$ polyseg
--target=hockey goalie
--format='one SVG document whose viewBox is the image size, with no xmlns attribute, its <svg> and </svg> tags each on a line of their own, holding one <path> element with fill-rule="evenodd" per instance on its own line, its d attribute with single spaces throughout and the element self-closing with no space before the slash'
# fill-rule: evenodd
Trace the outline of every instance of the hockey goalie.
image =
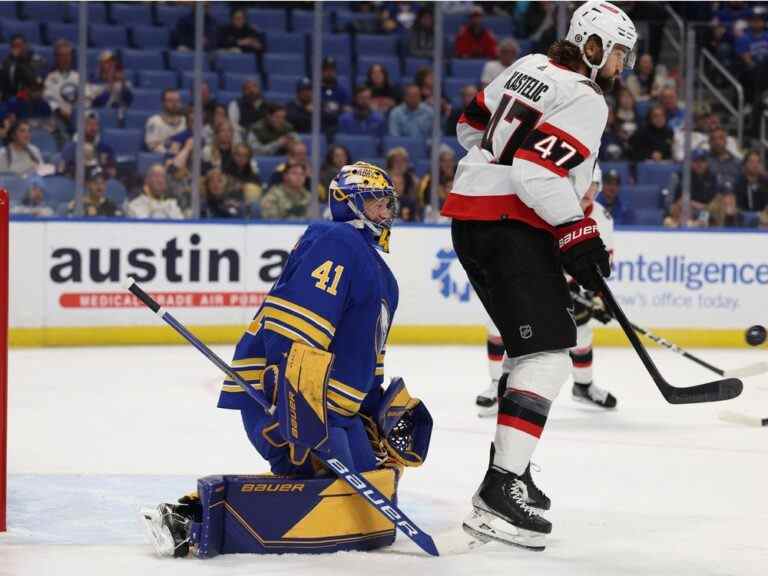
<svg viewBox="0 0 768 576">
<path fill-rule="evenodd" d="M 195 493 L 182 497 L 176 504 L 164 503 L 141 512 L 155 549 L 162 556 L 188 556 L 208 557 L 226 553 L 311 553 L 374 549 L 391 544 L 395 537 L 395 524 L 330 472 L 312 452 L 339 456 L 391 500 L 396 501 L 397 482 L 405 466 L 420 466 L 427 456 L 433 421 L 423 402 L 410 396 L 402 378 L 393 378 L 387 388 L 382 387 L 386 341 L 398 301 L 398 283 L 377 250 L 388 251 L 389 235 L 398 200 L 390 177 L 378 167 L 361 162 L 343 167 L 330 185 L 329 200 L 333 221 L 311 223 L 294 248 L 282 273 L 238 343 L 231 366 L 248 385 L 265 394 L 274 409 L 270 415 L 232 380 L 224 380 L 218 407 L 240 411 L 245 431 L 252 445 L 270 464 L 271 474 L 210 476 L 200 479 Z"/>
</svg>

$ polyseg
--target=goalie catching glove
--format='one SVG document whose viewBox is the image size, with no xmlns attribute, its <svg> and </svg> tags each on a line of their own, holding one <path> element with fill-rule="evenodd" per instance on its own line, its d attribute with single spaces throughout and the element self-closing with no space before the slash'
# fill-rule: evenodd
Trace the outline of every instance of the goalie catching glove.
<svg viewBox="0 0 768 576">
<path fill-rule="evenodd" d="M 597 223 L 591 218 L 587 217 L 577 221 L 563 224 L 555 228 L 555 234 L 560 252 L 562 265 L 566 272 L 576 280 L 580 285 L 589 290 L 598 291 L 597 273 L 596 266 L 604 277 L 608 277 L 611 272 L 609 255 L 600 237 Z"/>
</svg>

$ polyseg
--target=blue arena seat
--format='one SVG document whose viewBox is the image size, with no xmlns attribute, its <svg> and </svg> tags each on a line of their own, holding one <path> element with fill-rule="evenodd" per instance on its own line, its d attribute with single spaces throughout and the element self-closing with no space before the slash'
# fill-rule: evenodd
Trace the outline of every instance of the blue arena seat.
<svg viewBox="0 0 768 576">
<path fill-rule="evenodd" d="M 134 69 L 140 72 L 152 70 L 155 71 L 165 70 L 165 64 L 163 54 L 156 50 L 141 50 L 123 49 L 121 52 L 121 57 L 124 68 L 129 70 Z"/>
<path fill-rule="evenodd" d="M 286 10 L 282 9 L 272 9 L 252 8 L 247 11 L 247 19 L 249 24 L 259 31 L 275 30 L 284 32 L 287 28 L 287 19 Z"/>
<path fill-rule="evenodd" d="M 89 33 L 90 45 L 96 47 L 111 48 L 109 49 L 128 47 L 128 38 L 127 29 L 122 26 L 112 26 L 100 24 L 91 24 L 89 27 Z"/>
<path fill-rule="evenodd" d="M 334 143 L 338 145 L 343 146 L 358 157 L 375 157 L 379 155 L 380 143 L 378 139 L 372 136 L 364 135 L 354 135 L 337 133 L 334 139 Z"/>
<path fill-rule="evenodd" d="M 337 72 L 342 73 L 349 72 L 352 67 L 351 47 L 350 36 L 346 34 L 339 34 L 337 35 L 327 34 L 323 36 L 322 45 L 322 51 L 323 57 L 332 57 L 336 62 Z"/>
<path fill-rule="evenodd" d="M 165 159 L 164 155 L 150 152 L 140 152 L 137 156 L 137 173 L 143 177 L 151 166 L 158 163 L 163 164 Z"/>
<path fill-rule="evenodd" d="M 203 80 L 206 81 L 211 92 L 217 92 L 219 88 L 219 77 L 217 73 L 213 72 L 203 72 Z M 181 75 L 181 87 L 184 89 L 191 89 L 194 84 L 194 72 L 183 72 Z"/>
<path fill-rule="evenodd" d="M 454 152 L 457 160 L 461 159 L 467 152 L 462 145 L 461 145 L 456 137 L 443 136 L 441 142 L 441 143 L 446 145 L 450 147 Z"/>
<path fill-rule="evenodd" d="M 335 24 L 334 26 L 337 32 L 347 32 L 353 29 L 356 29 L 356 23 L 375 24 L 378 20 L 379 16 L 377 14 L 369 13 L 353 12 L 349 10 L 340 10 L 336 12 Z"/>
<path fill-rule="evenodd" d="M 130 129 L 135 129 L 144 131 L 147 119 L 156 112 L 145 110 L 134 110 L 130 109 L 125 112 L 124 118 L 125 124 L 125 128 Z"/>
<path fill-rule="evenodd" d="M 356 154 L 354 150 L 350 150 L 350 160 L 354 162 L 360 160 L 381 168 L 386 169 L 386 158 L 377 156 L 375 157 L 361 157 Z"/>
<path fill-rule="evenodd" d="M 620 181 L 621 186 L 633 184 L 633 181 L 630 170 L 630 163 L 625 161 L 609 162 L 599 162 L 604 178 L 609 171 L 615 171 L 619 174 Z"/>
<path fill-rule="evenodd" d="M 514 37 L 515 33 L 514 21 L 512 18 L 504 16 L 491 16 L 484 18 L 483 25 L 490 30 L 498 41 L 502 40 L 509 37 Z"/>
<path fill-rule="evenodd" d="M 404 76 L 414 76 L 419 69 L 426 68 L 433 69 L 433 63 L 431 59 L 423 58 L 407 57 L 404 61 L 405 63 Z M 444 63 L 444 71 L 448 71 L 448 62 L 447 59 Z M 444 74 L 444 80 L 445 78 L 446 74 Z"/>
<path fill-rule="evenodd" d="M 648 162 L 641 162 L 636 165 L 637 175 L 637 184 L 642 185 L 655 185 L 663 188 L 668 186 L 672 175 L 680 171 L 680 165 L 675 163 L 646 161 Z"/>
<path fill-rule="evenodd" d="M 20 2 L 24 19 L 46 22 L 62 22 L 71 20 L 73 15 L 71 12 L 70 5 L 64 2 L 46 1 L 41 2 Z M 9 1 L 8 4 L 13 4 Z"/>
<path fill-rule="evenodd" d="M 20 203 L 28 187 L 27 180 L 14 173 L 6 172 L 2 172 L 0 175 L 0 187 L 5 188 L 8 192 L 10 197 L 11 205 L 14 205 Z"/>
<path fill-rule="evenodd" d="M 78 25 L 69 23 L 57 22 L 48 22 L 43 24 L 46 39 L 48 44 L 53 44 L 60 39 L 65 39 L 75 45 L 78 43 Z"/>
<path fill-rule="evenodd" d="M 51 132 L 43 128 L 31 128 L 31 142 L 40 149 L 40 150 L 46 158 L 50 158 L 54 154 L 59 152 L 58 144 L 57 143 Z"/>
<path fill-rule="evenodd" d="M 158 48 L 165 49 L 170 46 L 170 30 L 166 28 L 150 26 L 133 26 L 131 29 L 131 42 L 133 46 L 139 49 L 143 49 Z"/>
<path fill-rule="evenodd" d="M 372 55 L 397 55 L 399 51 L 399 37 L 395 35 L 381 35 L 359 34 L 356 37 L 357 54 L 361 56 Z"/>
<path fill-rule="evenodd" d="M 361 75 L 365 75 L 370 67 L 375 64 L 380 64 L 388 71 L 390 82 L 396 83 L 400 83 L 401 78 L 400 67 L 400 63 L 398 58 L 394 56 L 360 56 L 358 59 L 358 70 Z"/>
<path fill-rule="evenodd" d="M 5 19 L 19 19 L 18 6 L 18 2 L 7 1 L 9 2 L 0 2 L 0 18 Z"/>
<path fill-rule="evenodd" d="M 653 226 L 661 226 L 663 221 L 663 211 L 657 208 L 655 209 L 639 209 L 630 211 L 630 213 L 633 217 L 632 219 L 634 224 L 638 225 Z"/>
<path fill-rule="evenodd" d="M 75 183 L 72 179 L 60 175 L 46 176 L 43 180 L 46 192 L 45 196 L 50 203 L 57 206 L 69 202 L 74 199 L 75 191 Z"/>
<path fill-rule="evenodd" d="M 177 88 L 179 83 L 177 71 L 169 70 L 150 70 L 139 70 L 137 74 L 137 85 L 142 88 L 155 89 Z"/>
<path fill-rule="evenodd" d="M 295 92 L 298 79 L 294 76 L 288 76 L 275 74 L 269 76 L 269 86 L 270 90 L 282 92 Z"/>
<path fill-rule="evenodd" d="M 298 136 L 301 141 L 306 145 L 309 157 L 313 154 L 312 140 L 312 134 L 299 134 Z M 327 142 L 323 133 L 320 136 L 320 155 L 323 160 L 327 150 Z"/>
<path fill-rule="evenodd" d="M 311 10 L 302 10 L 294 8 L 291 15 L 292 25 L 291 30 L 294 32 L 309 33 L 314 30 L 314 12 Z M 323 30 L 327 32 L 332 30 L 332 18 L 334 13 L 330 10 L 323 10 Z"/>
<path fill-rule="evenodd" d="M 182 71 L 194 71 L 194 52 L 188 51 L 168 51 L 168 67 L 173 70 Z M 203 69 L 206 71 L 210 70 L 210 65 L 207 57 L 203 54 Z"/>
<path fill-rule="evenodd" d="M 266 43 L 267 51 L 273 53 L 297 53 L 304 54 L 306 47 L 306 33 L 296 33 L 268 30 L 266 33 Z"/>
<path fill-rule="evenodd" d="M 237 100 L 241 95 L 241 91 L 236 91 L 220 90 L 217 94 L 217 98 L 218 102 L 228 105 L 232 100 Z"/>
<path fill-rule="evenodd" d="M 477 82 L 481 77 L 483 68 L 486 60 L 482 59 L 453 59 L 451 62 L 451 76 L 456 77 L 467 78 Z"/>
<path fill-rule="evenodd" d="M 472 85 L 477 86 L 477 80 L 471 80 L 464 78 L 459 78 L 443 77 L 443 95 L 451 101 L 460 102 L 461 98 L 461 92 L 464 87 L 468 85 Z"/>
<path fill-rule="evenodd" d="M 294 99 L 295 95 L 293 92 L 264 91 L 263 96 L 266 101 L 271 102 L 286 104 Z"/>
<path fill-rule="evenodd" d="M 113 179 L 108 179 L 106 183 L 106 197 L 112 200 L 119 208 L 125 202 L 127 195 L 127 191 L 124 185 L 119 180 Z"/>
<path fill-rule="evenodd" d="M 255 156 L 259 170 L 259 175 L 262 182 L 269 182 L 270 178 L 277 167 L 278 166 L 286 161 L 286 156 Z"/>
<path fill-rule="evenodd" d="M 109 144 L 114 149 L 118 162 L 129 158 L 132 159 L 142 150 L 144 143 L 144 129 L 107 129 L 102 131 L 102 137 L 105 143 Z"/>
<path fill-rule="evenodd" d="M 246 80 L 256 79 L 258 82 L 258 78 L 252 75 L 227 73 L 222 76 L 222 87 L 227 91 L 235 91 L 240 93 L 242 85 Z"/>
<path fill-rule="evenodd" d="M 659 209 L 661 202 L 660 187 L 651 185 L 628 185 L 620 187 L 620 196 L 624 198 L 628 202 L 631 207 L 638 209 Z"/>
<path fill-rule="evenodd" d="M 107 23 L 107 9 L 106 2 L 89 0 L 87 3 L 88 22 L 95 24 L 103 24 Z M 76 21 L 78 17 L 77 11 L 81 2 L 69 2 L 72 21 Z"/>
<path fill-rule="evenodd" d="M 244 74 L 257 74 L 256 60 L 254 55 L 249 53 L 221 52 L 216 57 L 216 68 L 222 72 Z"/>
<path fill-rule="evenodd" d="M 264 72 L 268 74 L 274 74 L 303 76 L 306 75 L 304 56 L 291 54 L 274 54 L 266 53 L 263 60 Z"/>
<path fill-rule="evenodd" d="M 0 30 L 5 38 L 9 41 L 11 36 L 18 34 L 24 37 L 28 44 L 40 44 L 41 40 L 40 27 L 38 21 L 23 21 L 7 19 L 0 19 Z"/>
<path fill-rule="evenodd" d="M 120 114 L 118 110 L 114 108 L 103 108 L 98 110 L 92 110 L 89 112 L 97 114 L 99 121 L 100 129 L 105 129 L 120 128 Z"/>
<path fill-rule="evenodd" d="M 152 88 L 154 89 L 134 89 L 133 94 L 134 96 L 131 108 L 133 109 L 154 111 L 155 112 L 159 112 L 162 104 L 161 100 L 162 94 L 162 90 Z"/>
<path fill-rule="evenodd" d="M 131 2 L 132 3 L 110 2 L 111 16 L 111 20 L 114 24 L 123 26 L 144 25 L 149 26 L 153 24 L 152 10 L 149 3 Z"/>
<path fill-rule="evenodd" d="M 175 28 L 178 20 L 191 12 L 191 7 L 187 6 L 179 6 L 171 4 L 158 4 L 156 7 L 157 22 L 162 26 L 171 29 Z"/>
<path fill-rule="evenodd" d="M 421 160 L 412 161 L 412 166 L 415 174 L 419 178 L 430 172 L 431 167 L 431 163 L 430 159 L 419 159 Z"/>
<path fill-rule="evenodd" d="M 411 161 L 428 157 L 425 143 L 422 139 L 416 138 L 393 136 L 384 136 L 382 143 L 382 149 L 385 154 L 393 148 L 402 147 L 407 150 Z"/>
</svg>

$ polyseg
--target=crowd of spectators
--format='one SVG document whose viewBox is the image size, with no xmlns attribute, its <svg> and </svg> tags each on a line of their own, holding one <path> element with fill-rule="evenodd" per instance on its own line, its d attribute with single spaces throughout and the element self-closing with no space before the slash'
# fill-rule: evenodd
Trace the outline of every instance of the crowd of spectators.
<svg viewBox="0 0 768 576">
<path fill-rule="evenodd" d="M 267 62 L 276 50 L 270 25 L 260 19 L 260 3 L 206 3 L 203 32 L 206 70 L 201 92 L 203 108 L 200 212 L 206 218 L 306 219 L 314 194 L 324 203 L 330 181 L 341 166 L 360 159 L 379 162 L 389 170 L 401 198 L 401 221 L 415 221 L 435 217 L 440 206 L 431 206 L 428 156 L 436 115 L 440 125 L 438 201 L 440 205 L 451 188 L 461 148 L 455 139 L 458 119 L 476 94 L 522 55 L 545 50 L 556 38 L 556 2 L 444 2 L 445 20 L 457 23 L 442 39 L 451 69 L 466 63 L 472 77 L 453 74 L 443 80 L 443 100 L 438 111 L 433 106 L 434 77 L 430 61 L 435 45 L 433 4 L 426 3 L 355 2 L 329 4 L 331 35 L 355 40 L 372 35 L 395 38 L 392 50 L 363 58 L 339 51 L 324 55 L 321 68 L 322 166 L 317 190 L 311 190 L 311 164 L 308 149 L 313 116 L 310 71 L 311 35 L 303 37 L 307 67 L 276 89 L 276 78 L 289 79 L 293 72 L 269 69 Z M 140 218 L 184 218 L 192 215 L 194 117 L 187 68 L 174 69 L 171 83 L 145 84 L 142 68 L 126 67 L 126 52 L 139 47 L 134 33 L 131 47 L 99 45 L 86 81 L 83 155 L 87 167 L 81 205 L 52 191 L 65 179 L 71 183 L 76 171 L 79 73 L 72 38 L 52 37 L 50 25 L 40 24 L 49 46 L 28 43 L 23 33 L 0 31 L 7 48 L 0 64 L 0 134 L 6 143 L 0 150 L 0 171 L 24 179 L 14 211 L 37 215 L 122 216 Z M 768 218 L 754 216 L 768 209 L 768 179 L 762 157 L 727 132 L 718 110 L 701 101 L 694 111 L 691 222 L 681 223 L 679 164 L 684 160 L 685 111 L 680 94 L 682 72 L 659 63 L 661 34 L 651 25 L 636 66 L 608 96 L 609 117 L 600 152 L 600 162 L 606 166 L 600 198 L 619 224 L 654 223 L 668 225 L 751 226 Z M 712 21 L 701 43 L 737 72 L 757 112 L 768 99 L 768 41 L 763 3 L 730 2 L 708 8 L 675 8 L 688 18 Z M 160 22 L 161 3 L 136 3 L 153 15 L 153 29 L 167 33 L 169 45 L 161 50 L 169 70 L 171 57 L 194 49 L 194 14 L 188 9 L 172 23 Z M 248 71 L 232 90 L 223 61 L 234 54 Z M 663 20 L 663 11 L 643 3 L 626 3 L 633 18 Z M 135 152 L 128 154 L 112 136 L 116 129 L 142 133 Z M 647 184 L 639 167 L 649 164 L 669 166 L 668 179 Z M 146 106 L 146 87 L 156 89 L 156 106 L 150 113 Z M 265 11 L 291 13 L 295 24 L 303 6 Z M 18 20 L 30 20 L 18 2 Z"/>
</svg>

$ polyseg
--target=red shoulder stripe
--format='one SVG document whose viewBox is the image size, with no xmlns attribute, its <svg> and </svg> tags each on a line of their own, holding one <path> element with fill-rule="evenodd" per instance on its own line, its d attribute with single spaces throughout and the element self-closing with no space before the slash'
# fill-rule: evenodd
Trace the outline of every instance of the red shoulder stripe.
<svg viewBox="0 0 768 576">
<path fill-rule="evenodd" d="M 561 129 L 555 126 L 545 122 L 536 127 L 537 130 L 547 134 L 553 135 L 573 146 L 582 157 L 586 159 L 590 154 L 589 149 L 575 137 Z"/>
<path fill-rule="evenodd" d="M 513 157 L 524 159 L 543 167 L 561 177 L 566 177 L 568 174 L 568 170 L 562 167 L 558 166 L 552 161 L 543 159 L 540 155 L 532 151 L 523 149 L 518 149 Z"/>
</svg>

